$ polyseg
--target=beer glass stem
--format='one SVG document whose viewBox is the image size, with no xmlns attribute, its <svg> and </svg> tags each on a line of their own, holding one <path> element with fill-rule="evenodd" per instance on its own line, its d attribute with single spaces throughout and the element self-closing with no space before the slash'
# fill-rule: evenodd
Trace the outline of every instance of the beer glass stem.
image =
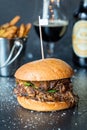
<svg viewBox="0 0 87 130">
<path fill-rule="evenodd" d="M 47 56 L 45 57 L 50 57 L 48 58 L 53 57 L 54 53 L 54 42 L 49 42 L 51 43 L 47 43 Z"/>
</svg>

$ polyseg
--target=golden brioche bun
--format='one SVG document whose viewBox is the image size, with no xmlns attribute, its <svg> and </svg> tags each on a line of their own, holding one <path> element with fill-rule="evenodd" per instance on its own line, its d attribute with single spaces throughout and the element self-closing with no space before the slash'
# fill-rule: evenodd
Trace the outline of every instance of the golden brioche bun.
<svg viewBox="0 0 87 130">
<path fill-rule="evenodd" d="M 19 103 L 22 107 L 30 110 L 39 111 L 56 111 L 57 110 L 58 111 L 59 110 L 67 109 L 71 106 L 65 102 L 42 102 L 31 99 L 28 99 L 22 96 L 23 97 L 17 96 L 17 99 Z"/>
<path fill-rule="evenodd" d="M 43 81 L 54 80 L 68 78 L 72 76 L 73 74 L 73 70 L 67 63 L 62 60 L 54 58 L 46 58 L 48 59 L 43 59 L 27 63 L 21 66 L 16 72 L 14 76 L 16 76 L 14 77 L 21 80 L 32 81 Z"/>
</svg>

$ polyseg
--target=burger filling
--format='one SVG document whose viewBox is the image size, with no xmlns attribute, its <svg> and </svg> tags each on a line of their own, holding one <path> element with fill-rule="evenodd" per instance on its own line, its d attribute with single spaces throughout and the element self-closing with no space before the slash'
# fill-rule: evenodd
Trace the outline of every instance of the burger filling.
<svg viewBox="0 0 87 130">
<path fill-rule="evenodd" d="M 14 90 L 15 94 L 18 96 L 25 96 L 27 98 L 33 99 L 38 101 L 45 102 L 55 102 L 59 101 L 60 102 L 64 102 L 68 103 L 71 107 L 75 104 L 76 104 L 77 100 L 78 100 L 78 96 L 73 93 L 73 87 L 71 82 L 69 78 L 68 79 L 64 79 L 49 81 L 28 81 L 16 80 L 17 84 L 17 86 Z"/>
</svg>

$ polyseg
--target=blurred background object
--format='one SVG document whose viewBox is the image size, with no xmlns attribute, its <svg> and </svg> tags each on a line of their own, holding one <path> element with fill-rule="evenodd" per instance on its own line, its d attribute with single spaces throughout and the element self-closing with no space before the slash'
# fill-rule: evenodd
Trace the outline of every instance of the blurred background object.
<svg viewBox="0 0 87 130">
<path fill-rule="evenodd" d="M 42 0 L 24 0 L 17 0 L 13 1 L 11 0 L 7 1 L 5 0 L 1 0 L 0 9 L 0 24 L 6 23 L 8 21 L 14 17 L 14 16 L 19 15 L 21 16 L 21 19 L 19 23 L 17 24 L 24 23 L 33 23 L 34 20 L 37 14 L 41 9 Z M 57 54 L 58 58 L 60 58 L 64 60 L 70 64 L 72 64 L 72 42 L 71 38 L 72 34 L 73 20 L 73 11 L 77 8 L 80 1 L 81 0 L 61 0 L 61 8 L 65 10 L 64 14 L 65 13 L 69 21 L 69 24 L 68 29 L 66 33 L 62 39 L 60 40 L 58 44 L 55 44 L 55 54 Z M 29 35 L 29 36 L 26 49 L 26 60 L 25 62 L 33 60 L 40 59 L 41 57 L 40 45 L 37 43 L 40 43 L 40 41 L 33 27 L 32 27 L 30 32 Z M 62 54 L 63 51 L 63 56 Z"/>
</svg>

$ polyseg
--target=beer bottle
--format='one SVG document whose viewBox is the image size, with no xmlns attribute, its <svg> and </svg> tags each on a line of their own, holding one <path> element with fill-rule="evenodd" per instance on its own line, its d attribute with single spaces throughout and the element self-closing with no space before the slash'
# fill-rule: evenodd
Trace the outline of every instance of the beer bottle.
<svg viewBox="0 0 87 130">
<path fill-rule="evenodd" d="M 80 66 L 81 67 L 87 67 L 87 0 L 83 0 L 79 2 L 81 3 L 80 4 L 78 9 L 74 11 L 74 16 L 73 14 L 75 22 L 75 23 L 73 27 L 72 35 L 72 39 L 73 55 L 73 59 L 74 63 Z"/>
</svg>

